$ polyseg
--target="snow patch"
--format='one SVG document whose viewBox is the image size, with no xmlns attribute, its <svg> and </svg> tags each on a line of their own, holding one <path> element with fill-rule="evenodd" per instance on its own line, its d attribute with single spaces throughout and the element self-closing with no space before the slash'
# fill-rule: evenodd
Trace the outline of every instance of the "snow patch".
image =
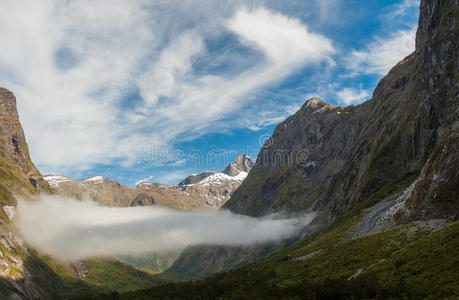
<svg viewBox="0 0 459 300">
<path fill-rule="evenodd" d="M 242 181 L 245 180 L 246 176 L 247 178 L 248 173 L 243 171 L 241 172 L 237 175 L 231 178 L 235 178 L 233 179 L 238 180 Z"/>
<path fill-rule="evenodd" d="M 201 185 L 216 184 L 225 184 L 230 181 L 242 181 L 247 177 L 248 173 L 246 172 L 240 172 L 238 175 L 234 176 L 230 176 L 226 174 L 222 173 L 216 173 L 205 178 L 197 183 L 197 184 Z"/>
<path fill-rule="evenodd" d="M 53 187 L 57 187 L 60 183 L 64 182 L 68 182 L 72 181 L 72 179 L 68 177 L 59 175 L 51 175 L 47 176 L 44 176 L 44 179 Z"/>
<path fill-rule="evenodd" d="M 99 175 L 97 176 L 91 177 L 84 180 L 84 181 L 89 182 L 94 182 L 96 183 L 105 181 L 103 180 L 105 179 L 101 176 Z"/>
</svg>

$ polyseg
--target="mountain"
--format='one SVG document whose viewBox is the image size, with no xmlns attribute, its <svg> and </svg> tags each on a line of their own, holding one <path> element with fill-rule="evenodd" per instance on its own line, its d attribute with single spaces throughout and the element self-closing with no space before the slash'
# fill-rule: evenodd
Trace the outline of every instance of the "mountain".
<svg viewBox="0 0 459 300">
<path fill-rule="evenodd" d="M 75 296 L 90 295 L 95 295 L 112 291 L 124 292 L 149 287 L 159 283 L 153 275 L 141 271 L 114 258 L 92 259 L 70 263 L 61 263 L 41 254 L 36 250 L 29 247 L 24 242 L 12 222 L 16 207 L 16 197 L 20 197 L 32 202 L 39 193 L 51 193 L 51 187 L 31 161 L 28 148 L 20 122 L 16 106 L 16 99 L 13 93 L 6 89 L 0 87 L 0 206 L 0 299 L 67 299 Z M 94 178 L 88 181 L 95 185 L 101 178 Z M 57 181 L 71 180 L 67 178 L 53 178 Z"/>
<path fill-rule="evenodd" d="M 321 218 L 330 221 L 367 201 L 372 195 L 399 182 L 406 181 L 406 189 L 412 184 L 410 195 L 403 201 L 403 218 L 407 220 L 437 218 L 457 219 L 459 210 L 458 191 L 459 184 L 458 139 L 459 127 L 457 18 L 457 4 L 452 1 L 423 1 L 417 34 L 415 52 L 396 65 L 379 83 L 371 99 L 357 106 L 340 107 L 328 104 L 317 98 L 309 99 L 298 112 L 277 126 L 272 136 L 262 148 L 255 165 L 247 178 L 224 207 L 236 213 L 261 216 L 284 210 L 293 212 L 308 210 L 321 212 Z"/>
<path fill-rule="evenodd" d="M 222 172 L 205 172 L 189 176 L 176 185 L 167 185 L 156 183 L 141 183 L 135 188 L 131 188 L 99 175 L 90 178 L 79 180 L 75 180 L 65 176 L 55 175 L 46 175 L 45 178 L 49 183 L 53 191 L 57 194 L 78 199 L 91 199 L 105 206 L 118 207 L 158 205 L 180 210 L 210 210 L 217 209 L 225 203 L 244 180 L 254 163 L 247 155 L 241 155 Z"/>
<path fill-rule="evenodd" d="M 303 234 L 303 238 L 353 214 L 360 214 L 365 210 L 352 236 L 362 236 L 382 231 L 413 221 L 439 219 L 456 220 L 459 216 L 459 147 L 458 54 L 457 4 L 452 1 L 433 1 L 422 1 L 415 52 L 398 63 L 378 84 L 371 99 L 357 106 L 342 107 L 329 104 L 318 98 L 309 99 L 296 113 L 277 126 L 272 136 L 261 149 L 254 167 L 245 180 L 223 207 L 235 213 L 259 217 L 278 212 L 297 213 L 313 210 L 317 215 L 314 221 Z M 280 244 L 275 247 L 268 245 L 263 252 L 260 247 L 246 248 L 211 247 L 188 248 L 168 271 L 177 276 L 188 277 L 201 277 L 210 273 L 234 268 L 253 261 L 286 244 Z"/>
<path fill-rule="evenodd" d="M 0 202 L 3 204 L 15 204 L 13 193 L 24 195 L 28 193 L 36 194 L 41 191 L 49 191 L 50 189 L 47 183 L 42 177 L 40 173 L 32 162 L 29 153 L 23 130 L 20 124 L 19 117 L 16 107 L 16 99 L 13 93 L 3 88 L 0 88 L 0 182 Z"/>
<path fill-rule="evenodd" d="M 371 99 L 357 106 L 341 107 L 328 104 L 317 98 L 309 99 L 298 112 L 279 125 L 261 150 L 255 165 L 244 182 L 223 207 L 234 212 L 254 216 L 262 216 L 281 211 L 292 213 L 314 211 L 317 215 L 315 221 L 297 242 L 239 269 L 220 273 L 204 280 L 165 285 L 120 296 L 115 299 L 209 298 L 220 299 L 453 299 L 459 298 L 459 205 L 459 59 L 459 2 L 454 0 L 421 0 L 415 52 L 400 62 L 379 83 Z M 245 263 L 238 258 L 256 253 L 256 249 L 204 247 L 185 254 L 177 261 L 192 271 L 204 264 L 230 268 Z"/>
<path fill-rule="evenodd" d="M 180 263 L 190 271 L 202 264 L 208 270 L 215 266 L 222 266 L 221 271 L 238 265 L 239 269 L 220 273 L 205 280 L 165 284 L 141 291 L 136 290 L 160 283 L 148 274 L 115 260 L 96 259 L 62 265 L 24 245 L 10 220 L 14 212 L 14 195 L 36 194 L 50 189 L 30 160 L 18 118 L 14 96 L 6 90 L 0 90 L 1 152 L 0 176 L 2 209 L 0 213 L 0 298 L 23 299 L 63 299 L 77 297 L 88 299 L 90 295 L 105 294 L 94 299 L 421 299 L 455 299 L 459 297 L 459 223 L 458 219 L 459 155 L 459 78 L 458 74 L 459 4 L 456 0 L 422 0 L 415 52 L 397 65 L 380 81 L 371 100 L 357 106 L 341 107 L 328 104 L 317 98 L 309 100 L 297 113 L 280 124 L 262 149 L 254 166 L 245 180 L 223 207 L 237 213 L 259 216 L 282 211 L 294 214 L 313 210 L 317 216 L 313 224 L 290 245 L 274 252 L 267 246 L 244 248 L 202 246 L 194 256 L 181 255 Z M 170 198 L 168 189 L 173 189 L 178 197 L 188 187 L 198 186 L 216 174 L 215 180 L 224 173 L 215 173 L 179 186 L 141 185 L 134 205 L 155 205 Z M 88 181 L 103 185 L 106 180 L 95 177 Z M 110 198 L 107 203 L 133 203 L 118 198 L 118 202 Z M 249 261 L 265 257 L 245 266 Z"/>
<path fill-rule="evenodd" d="M 222 206 L 239 186 L 246 177 L 254 163 L 252 159 L 245 155 L 239 155 L 234 162 L 227 166 L 223 172 L 205 172 L 188 176 L 177 185 L 167 185 L 156 183 L 141 183 L 135 188 L 131 188 L 99 175 L 85 179 L 75 180 L 65 176 L 57 175 L 48 175 L 44 177 L 55 194 L 81 200 L 90 199 L 102 205 L 112 207 L 147 206 L 157 205 L 183 211 L 198 210 L 215 210 Z M 179 257 L 182 251 L 174 251 L 167 253 L 152 253 L 141 255 L 118 257 L 124 262 L 133 266 L 158 272 L 166 271 Z"/>
<path fill-rule="evenodd" d="M 86 199 L 91 199 L 105 206 L 116 207 L 123 207 L 130 206 L 136 195 L 133 190 L 115 181 L 99 175 L 81 180 L 74 180 L 66 176 L 52 175 L 45 175 L 44 178 L 50 185 L 54 193 L 57 194 L 74 198 L 81 200 Z"/>
</svg>

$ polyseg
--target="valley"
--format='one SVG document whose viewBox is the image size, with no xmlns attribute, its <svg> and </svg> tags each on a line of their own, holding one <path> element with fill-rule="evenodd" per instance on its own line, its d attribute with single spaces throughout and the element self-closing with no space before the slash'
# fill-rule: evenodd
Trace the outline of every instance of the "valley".
<svg viewBox="0 0 459 300">
<path fill-rule="evenodd" d="M 294 114 L 279 123 L 261 148 L 255 161 L 243 153 L 220 172 L 208 171 L 190 175 L 174 185 L 145 182 L 131 188 L 101 175 L 81 179 L 55 174 L 42 175 L 32 161 L 17 108 L 21 101 L 9 89 L 0 89 L 0 299 L 324 299 L 454 299 L 459 297 L 459 107 L 459 3 L 454 0 L 421 0 L 415 51 L 395 65 L 379 82 L 371 98 L 358 105 L 338 106 L 316 97 L 309 98 Z M 75 229 L 76 236 L 91 226 L 122 244 L 128 241 L 122 234 L 134 230 L 147 235 L 152 229 L 142 224 L 176 224 L 172 223 L 144 223 L 147 213 L 156 212 L 151 219 L 177 217 L 177 230 L 171 233 L 159 226 L 158 232 L 167 232 L 172 240 L 177 237 L 188 241 L 187 247 L 162 252 L 82 258 L 74 261 L 63 261 L 45 254 L 30 245 L 16 220 L 22 217 L 19 202 L 40 203 L 40 197 L 53 196 L 89 203 L 101 209 L 133 209 L 139 216 L 121 218 L 111 232 L 110 223 L 103 223 L 105 215 Z M 201 214 L 226 217 L 242 229 L 226 230 L 226 221 L 208 223 Z M 204 231 L 186 236 L 192 226 L 222 231 L 212 235 Z M 202 239 L 221 241 L 194 245 L 191 241 Z M 312 221 L 303 221 L 308 215 Z"/>
</svg>

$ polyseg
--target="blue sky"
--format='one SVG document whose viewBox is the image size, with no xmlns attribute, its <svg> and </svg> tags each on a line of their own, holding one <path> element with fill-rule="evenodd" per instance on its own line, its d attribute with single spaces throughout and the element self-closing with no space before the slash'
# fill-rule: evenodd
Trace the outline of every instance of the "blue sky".
<svg viewBox="0 0 459 300">
<path fill-rule="evenodd" d="M 354 0 L 249 0 L 245 1 L 175 0 L 38 1 L 32 0 L 14 1 L 0 0 L 0 36 L 6 43 L 0 47 L 0 85 L 10 89 L 16 94 L 21 119 L 29 145 L 32 158 L 42 172 L 82 178 L 100 174 L 132 186 L 143 180 L 174 184 L 189 174 L 209 170 L 221 170 L 240 153 L 246 153 L 255 158 L 263 142 L 272 132 L 278 123 L 296 111 L 309 97 L 318 96 L 327 102 L 339 105 L 356 105 L 370 98 L 377 83 L 395 63 L 413 51 L 419 0 L 358 1 Z"/>
</svg>

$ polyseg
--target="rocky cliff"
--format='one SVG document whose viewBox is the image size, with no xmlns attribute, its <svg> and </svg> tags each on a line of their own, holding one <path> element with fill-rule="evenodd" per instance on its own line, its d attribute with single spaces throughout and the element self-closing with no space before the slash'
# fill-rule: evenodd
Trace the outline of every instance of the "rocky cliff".
<svg viewBox="0 0 459 300">
<path fill-rule="evenodd" d="M 3 88 L 0 88 L 0 202 L 3 204 L 14 204 L 15 202 L 12 193 L 24 194 L 50 190 L 48 185 L 32 162 L 29 153 L 23 130 L 20 123 L 16 105 L 16 99 L 13 93 Z"/>
<path fill-rule="evenodd" d="M 328 104 L 317 98 L 308 100 L 298 112 L 277 126 L 271 138 L 263 147 L 252 170 L 246 180 L 224 207 L 237 213 L 258 216 L 284 210 L 291 211 L 308 210 L 323 211 L 322 218 L 332 219 L 351 209 L 363 204 L 377 192 L 395 183 L 409 179 L 413 182 L 418 179 L 411 196 L 406 202 L 405 219 L 443 217 L 458 219 L 458 194 L 459 146 L 457 137 L 459 125 L 458 62 L 458 3 L 453 0 L 424 0 L 421 4 L 415 52 L 396 65 L 379 83 L 371 99 L 357 106 L 340 107 Z"/>
</svg>

